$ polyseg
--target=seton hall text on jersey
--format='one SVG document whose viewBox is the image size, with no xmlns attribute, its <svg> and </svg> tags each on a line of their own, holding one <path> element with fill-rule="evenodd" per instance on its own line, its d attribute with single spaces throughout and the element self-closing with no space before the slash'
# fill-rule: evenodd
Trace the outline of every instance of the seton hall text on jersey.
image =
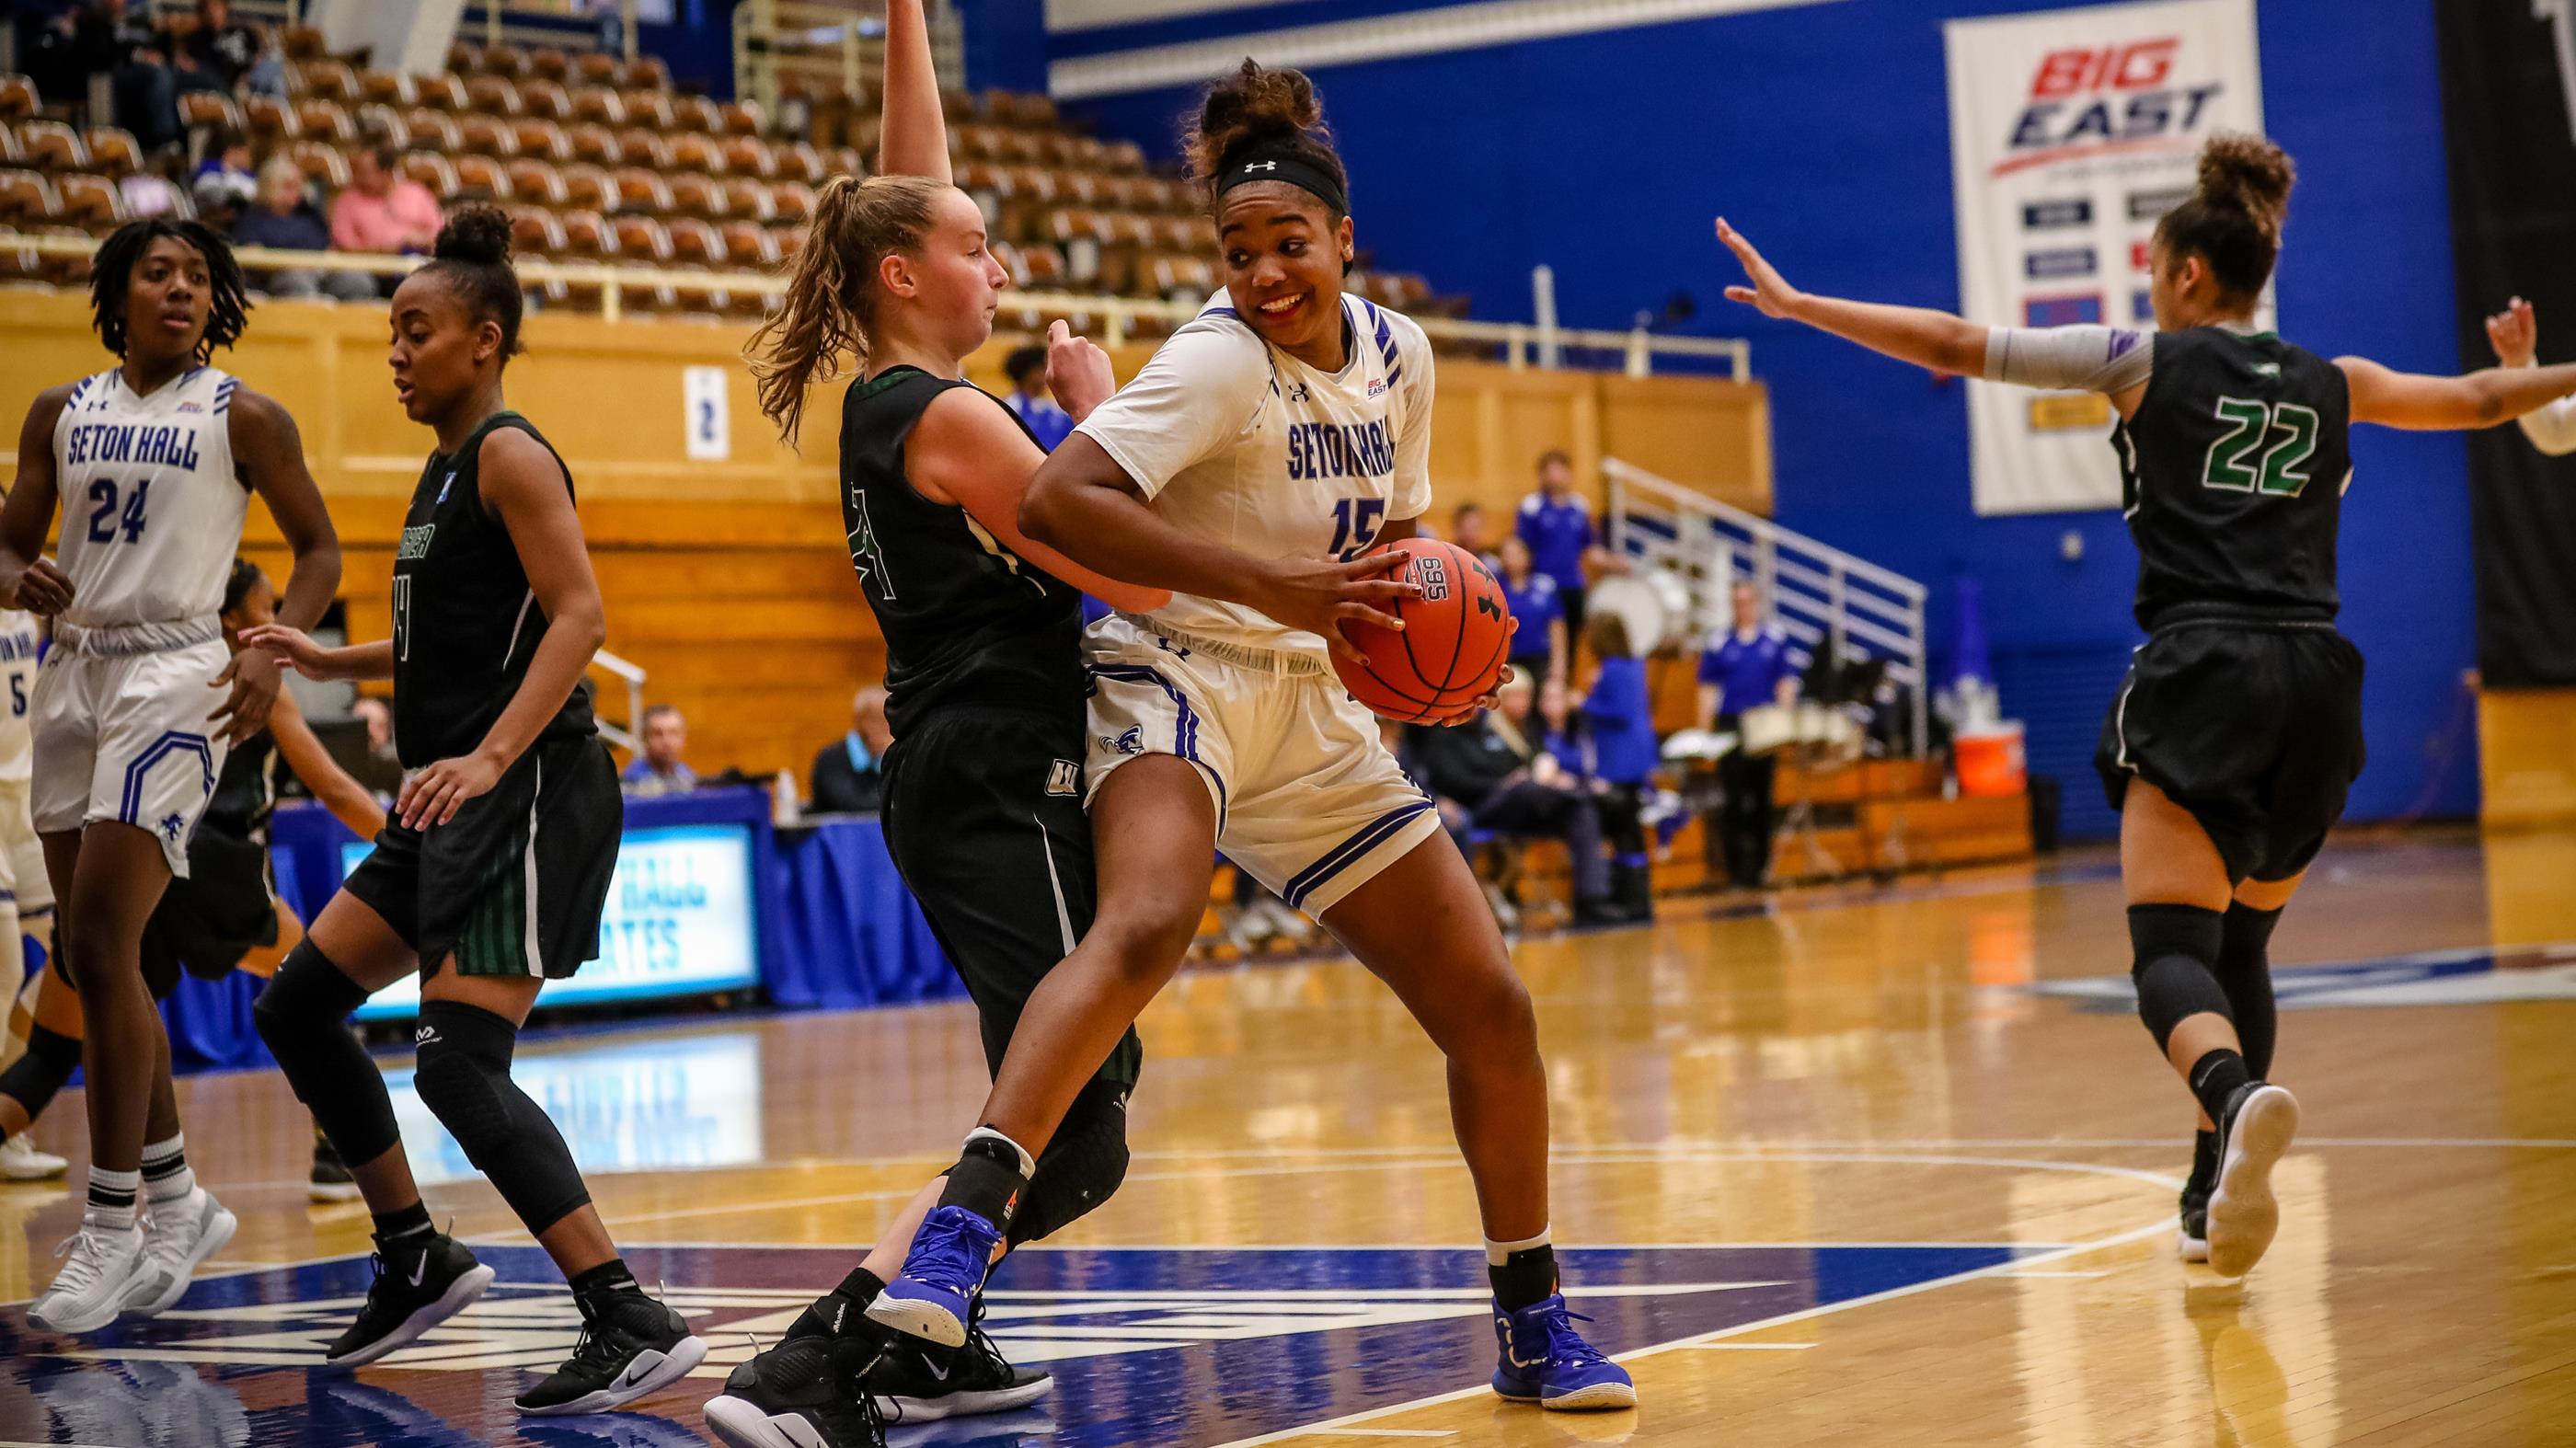
<svg viewBox="0 0 2576 1448">
<path fill-rule="evenodd" d="M 1383 419 L 1360 424 L 1339 424 L 1328 422 L 1303 422 L 1290 425 L 1286 441 L 1290 479 L 1302 479 L 1390 475 L 1394 465 L 1392 445 Z"/>
<path fill-rule="evenodd" d="M 65 466 L 99 462 L 173 466 L 194 470 L 199 466 L 196 425 L 174 425 L 103 422 L 78 424 L 71 429 L 65 450 Z"/>
</svg>

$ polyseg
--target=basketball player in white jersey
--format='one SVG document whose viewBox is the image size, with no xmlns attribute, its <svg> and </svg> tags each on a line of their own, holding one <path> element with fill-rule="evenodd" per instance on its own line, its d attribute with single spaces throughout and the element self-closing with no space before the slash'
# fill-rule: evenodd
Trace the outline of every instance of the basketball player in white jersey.
<svg viewBox="0 0 2576 1448">
<path fill-rule="evenodd" d="M 25 610 L 0 609 L 0 705 L 0 982 L 21 980 L 11 973 L 22 958 L 28 965 L 20 985 L 7 994 L 8 1029 L 0 1034 L 0 1070 L 12 1064 L 24 1052 L 41 976 L 41 960 L 51 949 L 52 895 L 30 812 L 31 747 L 29 713 L 42 638 L 41 619 Z M 40 1180 L 62 1175 L 69 1165 L 64 1158 L 38 1151 L 22 1133 L 0 1137 L 0 1181 Z"/>
<path fill-rule="evenodd" d="M 92 321 L 117 367 L 40 393 L 21 430 L 16 478 L 0 516 L 0 602 L 51 617 L 55 634 L 30 701 L 35 757 L 32 811 L 58 904 L 57 947 L 78 989 L 87 1029 L 83 1055 L 92 1160 L 83 1223 L 52 1286 L 28 1311 L 34 1325 L 58 1332 L 93 1332 L 127 1311 L 149 1316 L 179 1300 L 197 1264 L 229 1240 L 235 1221 L 192 1177 L 179 1124 L 166 1033 L 141 974 L 141 934 L 171 878 L 187 874 L 187 844 L 230 744 L 263 728 L 279 685 L 280 658 L 265 649 L 227 650 L 218 616 L 251 490 L 260 493 L 293 551 L 296 565 L 277 616 L 300 629 L 316 624 L 339 582 L 339 548 L 289 415 L 208 362 L 242 333 L 243 279 L 225 241 L 199 223 L 156 218 L 125 224 L 102 245 L 93 263 Z M 61 562 L 40 555 L 61 503 Z"/>
<path fill-rule="evenodd" d="M 2501 364 L 2508 368 L 2528 368 L 2536 365 L 2537 337 L 2536 314 L 2531 302 L 2514 297 L 2505 311 L 2488 318 L 2485 327 Z M 2516 421 L 2537 450 L 2552 456 L 2576 455 L 2576 396 L 2570 396 L 2523 415 Z"/>
<path fill-rule="evenodd" d="M 1247 63 L 1208 92 L 1188 149 L 1213 203 L 1228 290 L 1166 344 L 1131 385 L 1093 412 L 1040 469 L 1020 510 L 1022 529 L 1086 569 L 1176 594 L 1150 615 L 1105 617 L 1084 638 L 1092 691 L 1085 779 L 1098 858 L 1099 904 L 1092 930 L 1042 981 L 1024 1009 L 981 1117 L 896 1279 L 866 1309 L 872 1320 L 942 1343 L 964 1342 L 986 1268 L 1067 1108 L 1144 1006 L 1178 968 L 1206 904 L 1212 856 L 1219 850 L 1291 905 L 1316 916 L 1399 996 L 1447 1057 L 1451 1112 L 1482 1216 L 1500 1358 L 1491 1386 L 1503 1398 L 1553 1409 L 1620 1409 L 1637 1402 L 1630 1376 L 1581 1337 L 1560 1292 L 1548 1221 L 1548 1100 L 1534 1013 L 1477 883 L 1428 798 L 1410 782 L 1330 668 L 1346 620 L 1394 621 L 1375 606 L 1408 593 L 1371 544 L 1412 535 L 1432 499 L 1428 473 L 1433 356 L 1420 328 L 1341 289 L 1354 244 L 1344 174 L 1306 76 Z"/>
</svg>

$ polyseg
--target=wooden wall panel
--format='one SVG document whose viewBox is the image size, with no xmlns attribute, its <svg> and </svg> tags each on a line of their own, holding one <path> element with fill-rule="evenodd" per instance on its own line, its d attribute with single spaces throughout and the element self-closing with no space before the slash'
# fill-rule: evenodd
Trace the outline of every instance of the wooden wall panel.
<svg viewBox="0 0 2576 1448">
<path fill-rule="evenodd" d="M 2482 820 L 2491 825 L 2530 825 L 2576 821 L 2576 688 L 2480 692 L 2480 756 L 2482 775 Z"/>
<path fill-rule="evenodd" d="M 692 762 L 702 769 L 803 770 L 818 747 L 846 731 L 853 688 L 882 674 L 883 644 L 848 566 L 834 470 L 843 378 L 813 390 L 799 453 L 774 438 L 738 353 L 749 332 L 743 324 L 534 314 L 525 326 L 526 353 L 509 372 L 509 402 L 542 426 L 570 464 L 608 610 L 609 648 L 648 670 L 650 699 L 679 705 L 692 719 Z M 1436 526 L 1463 499 L 1485 503 L 1499 527 L 1533 483 L 1536 455 L 1551 447 L 1570 453 L 1582 485 L 1599 498 L 1599 460 L 1610 451 L 1734 501 L 1768 500 L 1767 417 L 1759 387 L 1696 378 L 1634 379 L 1443 360 L 1432 448 Z M 375 308 L 275 301 L 257 306 L 242 344 L 218 360 L 293 413 L 343 539 L 346 614 L 354 637 L 380 637 L 388 626 L 387 587 L 402 510 L 434 440 L 400 413 L 391 394 L 385 314 Z M 0 414 L 13 426 L 41 388 L 105 368 L 81 295 L 0 291 Z M 731 457 L 718 462 L 686 459 L 683 373 L 692 365 L 725 369 Z M 264 507 L 253 506 L 245 550 L 275 572 L 287 561 Z M 997 391 L 1007 347 L 994 345 L 970 361 L 969 376 Z M 1112 355 L 1119 376 L 1131 376 L 1152 350 L 1131 345 Z M 14 429 L 0 436 L 0 476 L 14 477 Z M 602 704 L 622 719 L 622 697 Z"/>
</svg>

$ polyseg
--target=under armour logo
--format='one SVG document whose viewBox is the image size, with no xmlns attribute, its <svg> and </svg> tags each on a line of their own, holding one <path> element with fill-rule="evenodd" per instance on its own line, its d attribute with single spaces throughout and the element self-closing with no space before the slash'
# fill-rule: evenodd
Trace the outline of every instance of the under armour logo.
<svg viewBox="0 0 2576 1448">
<path fill-rule="evenodd" d="M 1258 171 L 1275 173 L 1279 163 L 1274 160 L 1257 163 L 1249 163 L 1242 169 L 1247 173 Z"/>
</svg>

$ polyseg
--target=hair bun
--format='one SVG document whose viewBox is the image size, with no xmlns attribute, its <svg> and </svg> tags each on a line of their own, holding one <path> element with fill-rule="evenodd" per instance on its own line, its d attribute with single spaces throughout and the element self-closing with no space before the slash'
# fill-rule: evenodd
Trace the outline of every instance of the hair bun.
<svg viewBox="0 0 2576 1448">
<path fill-rule="evenodd" d="M 2216 132 L 2201 150 L 2198 166 L 2198 194 L 2209 203 L 2244 211 L 2270 236 L 2277 240 L 2285 218 L 2289 196 L 2295 179 L 2295 168 L 2289 156 L 2277 145 L 2263 137 L 2241 132 Z"/>
<path fill-rule="evenodd" d="M 509 217 L 496 206 L 478 203 L 461 207 L 449 214 L 435 239 L 433 259 L 479 265 L 509 265 L 511 251 L 512 229 Z"/>
<path fill-rule="evenodd" d="M 1227 158 L 1256 143 L 1280 140 L 1305 141 L 1329 149 L 1330 136 L 1313 83 L 1303 72 L 1292 68 L 1268 69 L 1248 57 L 1238 69 L 1214 83 L 1204 96 L 1198 120 L 1186 139 L 1193 167 L 1202 178 L 1216 175 Z"/>
</svg>

